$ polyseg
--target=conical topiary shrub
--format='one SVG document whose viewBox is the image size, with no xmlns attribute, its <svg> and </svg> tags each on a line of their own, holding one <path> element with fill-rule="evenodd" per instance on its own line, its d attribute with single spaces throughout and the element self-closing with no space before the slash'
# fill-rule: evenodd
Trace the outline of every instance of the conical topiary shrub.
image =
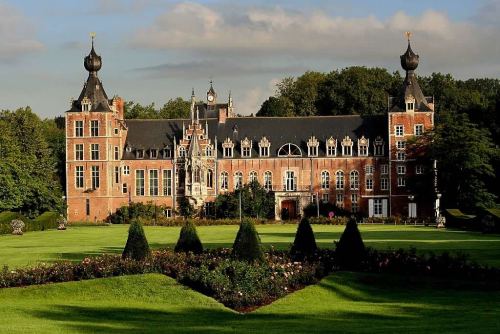
<svg viewBox="0 0 500 334">
<path fill-rule="evenodd" d="M 124 250 L 122 254 L 122 258 L 130 258 L 134 260 L 143 260 L 149 257 L 151 253 L 143 228 L 139 221 L 137 219 L 133 219 L 129 228 L 128 239 Z"/>
<path fill-rule="evenodd" d="M 175 247 L 175 252 L 192 252 L 198 254 L 203 251 L 203 247 L 201 242 L 197 234 L 196 227 L 191 220 L 187 220 L 181 229 L 179 238 Z"/>
<path fill-rule="evenodd" d="M 304 217 L 300 222 L 297 229 L 294 242 L 291 248 L 291 254 L 294 258 L 298 259 L 302 259 L 306 257 L 311 256 L 317 251 L 317 247 L 313 231 L 308 218 Z"/>
<path fill-rule="evenodd" d="M 260 261 L 264 259 L 264 255 L 261 246 L 260 242 L 260 238 L 252 222 L 245 219 L 241 223 L 235 240 L 233 246 L 232 254 L 235 258 L 251 262 L 256 261 Z"/>
<path fill-rule="evenodd" d="M 341 269 L 354 270 L 359 270 L 366 255 L 366 250 L 360 233 L 355 218 L 350 218 L 340 239 L 336 244 L 335 257 L 337 264 Z"/>
</svg>

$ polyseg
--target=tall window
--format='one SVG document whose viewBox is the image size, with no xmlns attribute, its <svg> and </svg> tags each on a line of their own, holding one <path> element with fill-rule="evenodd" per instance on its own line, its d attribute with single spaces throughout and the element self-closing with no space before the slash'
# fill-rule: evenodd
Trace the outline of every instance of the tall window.
<svg viewBox="0 0 500 334">
<path fill-rule="evenodd" d="M 397 186 L 400 187 L 405 187 L 406 183 L 406 180 L 404 176 L 398 176 L 397 179 Z"/>
<path fill-rule="evenodd" d="M 321 188 L 324 189 L 329 189 L 330 177 L 330 175 L 328 171 L 322 171 L 321 176 Z"/>
<path fill-rule="evenodd" d="M 201 169 L 199 167 L 195 167 L 194 172 L 194 183 L 200 183 L 201 181 Z"/>
<path fill-rule="evenodd" d="M 221 189 L 224 190 L 228 190 L 228 173 L 226 172 L 222 172 L 221 175 Z"/>
<path fill-rule="evenodd" d="M 236 189 L 238 189 L 242 188 L 243 184 L 243 176 L 242 172 L 236 172 L 234 175 L 234 188 Z"/>
<path fill-rule="evenodd" d="M 422 124 L 419 124 L 415 125 L 415 136 L 421 136 L 423 134 L 424 130 L 424 126 Z"/>
<path fill-rule="evenodd" d="M 381 174 L 388 174 L 389 170 L 388 165 L 384 164 L 385 165 L 381 165 Z"/>
<path fill-rule="evenodd" d="M 167 170 L 163 170 L 163 195 L 166 196 L 172 196 L 172 170 L 168 169 Z"/>
<path fill-rule="evenodd" d="M 272 190 L 272 172 L 268 171 L 267 170 L 264 174 L 264 188 L 267 190 Z"/>
<path fill-rule="evenodd" d="M 398 165 L 397 168 L 397 174 L 402 175 L 406 174 L 406 166 L 404 165 Z"/>
<path fill-rule="evenodd" d="M 78 120 L 76 121 L 75 122 L 75 137 L 83 137 L 83 131 L 84 129 L 83 120 Z"/>
<path fill-rule="evenodd" d="M 136 170 L 136 196 L 144 196 L 145 194 L 145 171 L 143 170 Z"/>
<path fill-rule="evenodd" d="M 249 175 L 249 182 L 258 181 L 258 175 L 256 171 L 251 171 Z"/>
<path fill-rule="evenodd" d="M 322 196 L 322 202 L 327 203 L 329 202 L 329 194 L 327 193 L 323 193 Z"/>
<path fill-rule="evenodd" d="M 209 145 L 207 145 L 205 149 L 205 155 L 208 156 L 212 156 L 212 147 Z"/>
<path fill-rule="evenodd" d="M 398 136 L 403 136 L 404 134 L 404 126 L 402 125 L 396 125 L 395 128 L 395 135 Z"/>
<path fill-rule="evenodd" d="M 226 140 L 222 143 L 223 151 L 223 157 L 226 158 L 232 158 L 233 156 L 233 152 L 234 144 L 230 138 L 226 138 Z"/>
<path fill-rule="evenodd" d="M 120 181 L 120 167 L 116 166 L 114 168 L 114 175 L 115 183 L 119 183 Z"/>
<path fill-rule="evenodd" d="M 406 158 L 406 153 L 404 152 L 397 152 L 396 156 L 396 160 L 400 161 L 404 161 Z"/>
<path fill-rule="evenodd" d="M 336 189 L 344 189 L 344 175 L 343 171 L 337 171 L 336 174 Z"/>
<path fill-rule="evenodd" d="M 185 147 L 181 146 L 179 148 L 179 157 L 185 157 L 186 155 L 186 151 Z"/>
<path fill-rule="evenodd" d="M 158 188 L 159 188 L 158 170 L 150 170 L 149 173 L 149 195 L 152 196 L 158 196 L 159 192 Z"/>
<path fill-rule="evenodd" d="M 351 171 L 350 174 L 350 189 L 354 190 L 359 189 L 359 173 L 356 171 Z"/>
<path fill-rule="evenodd" d="M 76 166 L 75 173 L 75 187 L 78 188 L 83 188 L 84 186 L 84 167 L 82 166 Z"/>
<path fill-rule="evenodd" d="M 91 160 L 99 160 L 99 144 L 91 144 Z"/>
<path fill-rule="evenodd" d="M 92 189 L 98 189 L 100 185 L 100 179 L 99 170 L 99 166 L 92 166 L 91 169 L 91 173 Z"/>
<path fill-rule="evenodd" d="M 296 191 L 297 181 L 294 171 L 291 171 L 289 170 L 285 172 L 285 191 Z"/>
<path fill-rule="evenodd" d="M 337 192 L 336 197 L 336 204 L 339 208 L 343 208 L 344 206 L 344 194 L 340 192 Z"/>
<path fill-rule="evenodd" d="M 359 211 L 358 198 L 358 194 L 351 194 L 351 212 L 353 213 L 357 213 Z"/>
<path fill-rule="evenodd" d="M 252 141 L 245 137 L 245 139 L 241 141 L 241 153 L 242 157 L 251 157 L 251 155 Z"/>
<path fill-rule="evenodd" d="M 374 199 L 373 202 L 373 212 L 374 216 L 381 216 L 383 213 L 383 208 L 382 199 Z"/>
<path fill-rule="evenodd" d="M 327 156 L 332 157 L 336 155 L 336 149 L 337 141 L 332 137 L 330 137 L 326 142 L 326 148 Z"/>
<path fill-rule="evenodd" d="M 259 145 L 259 155 L 262 157 L 267 157 L 269 156 L 270 148 L 270 144 L 269 140 L 265 137 L 264 137 L 260 140 Z"/>
<path fill-rule="evenodd" d="M 210 168 L 209 170 L 208 168 L 207 173 L 206 186 L 209 188 L 213 188 L 213 172 Z"/>
<path fill-rule="evenodd" d="M 76 144 L 75 147 L 75 160 L 83 160 L 84 158 L 84 145 L 82 144 Z"/>
<path fill-rule="evenodd" d="M 119 148 L 120 147 L 116 146 L 114 148 L 114 158 L 115 160 L 119 160 Z"/>
<path fill-rule="evenodd" d="M 388 179 L 387 177 L 383 177 L 380 179 L 381 183 L 381 190 L 388 190 L 389 186 L 388 186 L 389 184 Z"/>
<path fill-rule="evenodd" d="M 342 144 L 342 154 L 345 156 L 352 156 L 352 147 L 353 143 L 349 136 L 346 136 L 342 141 L 341 146 Z"/>
<path fill-rule="evenodd" d="M 99 121 L 97 120 L 91 120 L 90 123 L 91 136 L 94 137 L 100 136 L 99 135 Z"/>
<path fill-rule="evenodd" d="M 369 191 L 373 190 L 373 179 L 370 177 L 369 176 L 366 180 L 366 190 Z"/>
</svg>

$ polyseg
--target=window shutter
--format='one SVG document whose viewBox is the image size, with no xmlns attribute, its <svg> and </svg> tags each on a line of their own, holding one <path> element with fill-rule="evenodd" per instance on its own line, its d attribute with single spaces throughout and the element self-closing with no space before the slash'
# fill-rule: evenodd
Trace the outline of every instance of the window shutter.
<svg viewBox="0 0 500 334">
<path fill-rule="evenodd" d="M 388 216 L 387 211 L 388 213 L 388 200 L 386 199 L 382 199 L 382 215 L 383 217 L 387 217 Z"/>
<path fill-rule="evenodd" d="M 369 217 L 373 217 L 374 201 L 373 199 L 369 199 L 368 203 Z"/>
</svg>

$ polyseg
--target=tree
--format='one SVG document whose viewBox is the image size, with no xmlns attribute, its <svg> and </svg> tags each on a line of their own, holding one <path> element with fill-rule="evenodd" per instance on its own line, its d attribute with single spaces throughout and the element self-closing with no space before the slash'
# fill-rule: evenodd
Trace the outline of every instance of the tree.
<svg viewBox="0 0 500 334">
<path fill-rule="evenodd" d="M 187 218 L 192 218 L 195 213 L 195 209 L 193 205 L 192 205 L 187 197 L 179 197 L 178 201 L 179 207 L 179 213 L 182 217 Z"/>
<path fill-rule="evenodd" d="M 263 103 L 260 109 L 256 115 L 258 116 L 273 117 L 277 117 L 292 116 L 291 110 L 287 106 L 287 105 L 282 98 L 271 96 L 265 101 Z"/>
<path fill-rule="evenodd" d="M 124 104 L 124 117 L 127 119 L 155 119 L 159 118 L 159 113 L 155 108 L 155 104 L 151 103 L 150 105 L 144 106 L 138 103 L 131 101 L 129 101 Z"/>
<path fill-rule="evenodd" d="M 133 219 L 129 228 L 128 234 L 128 238 L 124 250 L 122 254 L 122 258 L 129 258 L 137 261 L 141 261 L 149 257 L 150 257 L 151 253 L 148 242 L 145 235 L 143 228 L 139 221 L 137 219 Z"/>
<path fill-rule="evenodd" d="M 361 269 L 362 263 L 366 256 L 366 250 L 360 233 L 355 219 L 351 218 L 346 225 L 345 229 L 339 240 L 336 244 L 335 257 L 337 264 L 341 269 L 353 270 L 357 270 Z"/>
<path fill-rule="evenodd" d="M 187 220 L 181 229 L 179 238 L 175 247 L 175 252 L 192 252 L 198 254 L 203 251 L 203 247 L 201 242 L 197 234 L 196 227 L 191 220 Z"/>
<path fill-rule="evenodd" d="M 185 100 L 180 97 L 175 99 L 171 99 L 166 103 L 163 106 L 159 111 L 159 118 L 166 119 L 190 118 L 190 107 L 191 103 Z"/>
<path fill-rule="evenodd" d="M 265 258 L 261 247 L 260 238 L 257 232 L 253 223 L 250 220 L 246 219 L 241 223 L 236 237 L 233 246 L 232 255 L 237 259 L 246 261 L 250 262 L 261 261 Z"/>
<path fill-rule="evenodd" d="M 291 248 L 291 253 L 295 258 L 302 259 L 306 257 L 311 256 L 317 251 L 317 247 L 314 235 L 309 219 L 304 217 L 301 220 L 298 226 L 294 241 Z"/>
<path fill-rule="evenodd" d="M 496 196 L 488 190 L 488 184 L 493 182 L 496 176 L 492 163 L 499 155 L 499 148 L 494 146 L 488 130 L 480 128 L 475 124 L 471 122 L 466 114 L 458 114 L 444 111 L 440 116 L 440 121 L 432 135 L 431 157 L 438 160 L 438 167 L 439 187 L 443 194 L 443 207 L 456 207 L 468 210 L 494 206 Z"/>
<path fill-rule="evenodd" d="M 222 218 L 234 218 L 239 217 L 239 200 L 241 195 L 242 216 L 257 218 L 274 218 L 275 202 L 274 193 L 266 190 L 256 180 L 247 184 L 246 184 L 240 189 L 238 189 L 233 192 L 218 195 L 215 201 L 216 213 L 217 217 Z"/>
</svg>

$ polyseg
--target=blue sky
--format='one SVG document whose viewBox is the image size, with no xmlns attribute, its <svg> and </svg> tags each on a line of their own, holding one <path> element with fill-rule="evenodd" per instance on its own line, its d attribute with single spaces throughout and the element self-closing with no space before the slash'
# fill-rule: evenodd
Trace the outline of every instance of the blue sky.
<svg viewBox="0 0 500 334">
<path fill-rule="evenodd" d="M 0 0 L 0 102 L 0 109 L 10 109 L 30 105 L 42 118 L 62 115 L 69 105 L 70 98 L 77 97 L 87 76 L 82 62 L 90 47 L 89 32 L 96 32 L 96 50 L 103 58 L 103 67 L 99 75 L 109 96 L 118 95 L 127 100 L 160 105 L 177 96 L 189 98 L 192 86 L 200 99 L 204 97 L 211 77 L 220 99 L 225 100 L 230 89 L 233 93 L 237 112 L 245 114 L 257 112 L 260 105 L 274 90 L 275 83 L 283 77 L 299 75 L 307 70 L 327 71 L 352 65 L 381 66 L 393 71 L 399 69 L 399 56 L 405 49 L 404 31 L 413 30 L 413 49 L 422 56 L 418 73 L 446 72 L 461 78 L 478 77 L 500 77 L 500 0 L 468 1 L 335 1 L 297 1 L 205 1 L 127 0 L 47 1 Z"/>
</svg>

